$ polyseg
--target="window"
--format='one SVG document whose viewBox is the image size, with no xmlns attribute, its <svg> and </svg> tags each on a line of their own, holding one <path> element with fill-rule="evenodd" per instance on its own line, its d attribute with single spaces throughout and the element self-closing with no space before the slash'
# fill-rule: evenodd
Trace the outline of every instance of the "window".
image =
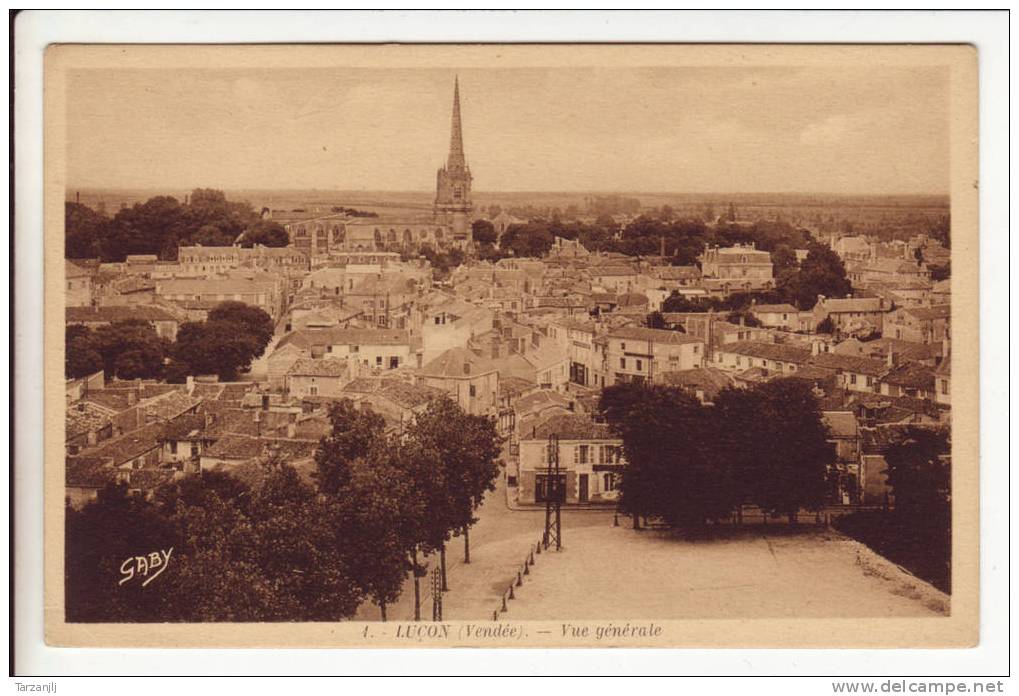
<svg viewBox="0 0 1019 696">
<path fill-rule="evenodd" d="M 642 371 L 643 367 L 642 360 L 637 358 L 636 363 L 636 370 L 638 371 Z"/>
<path fill-rule="evenodd" d="M 866 379 L 866 386 L 870 387 L 874 385 L 874 378 L 871 376 L 867 376 Z"/>
<path fill-rule="evenodd" d="M 850 384 L 856 385 L 857 381 L 857 377 L 855 373 L 854 374 L 850 374 Z"/>
<path fill-rule="evenodd" d="M 172 441 L 169 443 L 170 447 L 170 453 L 175 455 L 178 451 L 178 444 L 176 441 Z"/>
<path fill-rule="evenodd" d="M 625 342 L 622 342 L 621 345 L 621 350 L 626 350 L 626 346 Z"/>
<path fill-rule="evenodd" d="M 700 351 L 699 350 L 699 344 L 694 344 L 693 349 L 693 353 L 694 355 L 698 355 Z"/>
<path fill-rule="evenodd" d="M 376 357 L 376 366 L 381 366 L 383 361 L 381 355 L 377 356 Z"/>
<path fill-rule="evenodd" d="M 309 394 L 312 396 L 316 396 L 318 393 L 318 389 L 317 385 L 311 385 L 309 388 Z"/>
<path fill-rule="evenodd" d="M 941 392 L 944 396 L 949 394 L 949 380 L 945 379 L 940 380 L 941 384 Z"/>
<path fill-rule="evenodd" d="M 626 359 L 624 358 L 620 358 L 620 367 L 623 369 L 627 368 L 626 367 Z"/>
<path fill-rule="evenodd" d="M 469 385 L 469 396 L 473 398 L 474 397 L 476 397 L 476 387 L 474 384 L 470 384 L 472 385 Z"/>
<path fill-rule="evenodd" d="M 351 345 L 350 348 L 350 352 L 353 353 L 358 353 L 359 351 L 359 346 L 357 345 Z"/>
<path fill-rule="evenodd" d="M 581 445 L 577 448 L 579 453 L 579 464 L 585 464 L 589 463 L 589 445 Z"/>
</svg>

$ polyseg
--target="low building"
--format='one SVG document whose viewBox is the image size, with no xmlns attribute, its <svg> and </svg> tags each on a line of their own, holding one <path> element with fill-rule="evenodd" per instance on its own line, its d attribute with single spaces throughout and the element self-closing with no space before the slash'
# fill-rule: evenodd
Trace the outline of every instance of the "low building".
<svg viewBox="0 0 1019 696">
<path fill-rule="evenodd" d="M 743 282 L 750 282 L 756 285 L 765 285 L 773 283 L 773 267 L 769 251 L 756 250 L 755 244 L 745 245 L 738 244 L 732 247 L 722 248 L 714 246 L 707 246 L 701 257 L 701 271 L 703 278 L 732 282 L 738 285 Z"/>
<path fill-rule="evenodd" d="M 560 474 L 557 488 L 564 503 L 615 503 L 618 497 L 619 478 L 625 464 L 622 454 L 622 440 L 613 436 L 607 425 L 596 423 L 584 415 L 560 414 L 549 417 L 529 433 L 521 433 L 519 443 L 518 481 L 518 500 L 522 503 L 544 503 L 552 490 L 549 443 L 551 434 L 558 437 Z"/>
<path fill-rule="evenodd" d="M 867 335 L 882 332 L 886 313 L 891 312 L 891 304 L 885 299 L 878 297 L 846 298 L 842 299 L 830 298 L 820 295 L 813 311 L 813 323 L 815 328 L 825 320 L 830 320 L 836 334 L 843 335 Z"/>
<path fill-rule="evenodd" d="M 66 307 L 90 307 L 93 303 L 93 287 L 91 271 L 67 259 L 65 263 L 65 291 L 64 302 Z"/>
<path fill-rule="evenodd" d="M 285 382 L 285 391 L 293 397 L 316 396 L 332 396 L 339 397 L 345 384 L 350 381 L 349 367 L 347 360 L 332 358 L 301 358 L 293 363 L 287 371 Z"/>
<path fill-rule="evenodd" d="M 158 335 L 171 341 L 176 340 L 177 331 L 184 318 L 162 306 L 138 304 L 134 305 L 115 305 L 95 307 L 77 306 L 68 306 L 65 311 L 65 319 L 67 326 L 80 325 L 95 329 L 115 322 L 130 321 L 143 321 L 152 325 Z"/>
<path fill-rule="evenodd" d="M 778 328 L 786 330 L 799 330 L 799 310 L 789 304 L 756 304 L 750 307 L 751 314 L 760 321 L 763 326 L 771 328 Z"/>
<path fill-rule="evenodd" d="M 666 372 L 691 369 L 702 366 L 704 359 L 705 345 L 704 341 L 681 332 L 628 326 L 610 330 L 605 337 L 606 345 L 604 371 L 608 378 L 608 384 L 631 382 L 656 382 L 656 376 Z"/>
<path fill-rule="evenodd" d="M 951 304 L 944 304 L 925 307 L 904 307 L 890 312 L 886 319 L 885 336 L 907 341 L 926 344 L 941 343 L 950 335 Z"/>
<path fill-rule="evenodd" d="M 422 367 L 417 373 L 417 383 L 436 388 L 446 393 L 467 413 L 478 415 L 495 415 L 498 407 L 499 372 L 489 359 L 480 357 L 468 349 L 463 347 L 449 349 Z"/>
</svg>

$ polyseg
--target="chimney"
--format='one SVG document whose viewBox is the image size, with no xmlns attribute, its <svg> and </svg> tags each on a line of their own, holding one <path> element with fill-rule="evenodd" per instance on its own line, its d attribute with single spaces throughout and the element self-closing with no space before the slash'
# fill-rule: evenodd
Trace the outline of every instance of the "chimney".
<svg viewBox="0 0 1019 696">
<path fill-rule="evenodd" d="M 186 379 L 186 391 L 189 396 L 193 393 L 195 384 L 193 375 L 188 375 Z"/>
<path fill-rule="evenodd" d="M 295 438 L 296 434 L 296 424 L 290 421 L 287 425 L 287 438 L 291 439 Z"/>
<path fill-rule="evenodd" d="M 895 364 L 894 359 L 894 351 L 889 348 L 886 359 L 886 364 L 889 369 L 893 368 Z"/>
<path fill-rule="evenodd" d="M 136 403 L 138 394 L 134 389 L 128 389 L 127 394 L 128 404 L 133 405 Z"/>
<path fill-rule="evenodd" d="M 262 410 L 267 411 L 269 410 L 270 400 L 270 394 L 263 394 L 261 397 L 261 406 Z"/>
<path fill-rule="evenodd" d="M 811 344 L 811 356 L 818 356 L 821 352 L 820 347 L 821 349 L 821 343 L 818 341 L 812 341 Z"/>
<path fill-rule="evenodd" d="M 471 366 L 469 361 L 465 360 L 463 363 L 463 374 L 466 375 L 470 375 L 471 373 Z"/>
</svg>

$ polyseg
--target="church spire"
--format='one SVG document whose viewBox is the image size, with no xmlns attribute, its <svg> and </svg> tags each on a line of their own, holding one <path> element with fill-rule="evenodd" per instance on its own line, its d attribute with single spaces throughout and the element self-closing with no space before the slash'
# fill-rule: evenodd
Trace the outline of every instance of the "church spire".
<svg viewBox="0 0 1019 696">
<path fill-rule="evenodd" d="M 454 92 L 452 116 L 450 147 L 447 164 L 447 169 L 452 170 L 465 168 L 466 164 L 463 146 L 458 78 L 456 75 L 454 85 Z"/>
</svg>

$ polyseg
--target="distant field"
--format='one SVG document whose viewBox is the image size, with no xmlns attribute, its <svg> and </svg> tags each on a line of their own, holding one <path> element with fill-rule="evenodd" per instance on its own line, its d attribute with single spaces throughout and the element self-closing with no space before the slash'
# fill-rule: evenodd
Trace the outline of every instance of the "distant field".
<svg viewBox="0 0 1019 696">
<path fill-rule="evenodd" d="M 844 196 L 829 194 L 769 194 L 763 193 L 707 194 L 654 192 L 626 192 L 617 195 L 638 199 L 644 209 L 671 206 L 679 218 L 705 218 L 723 213 L 733 204 L 739 218 L 754 220 L 781 220 L 821 232 L 831 231 L 849 222 L 857 233 L 874 233 L 884 237 L 906 238 L 927 230 L 934 222 L 950 214 L 949 197 L 936 195 Z M 286 211 L 298 210 L 326 214 L 335 206 L 352 207 L 390 217 L 417 218 L 431 213 L 434 195 L 427 191 L 262 190 L 225 190 L 228 199 L 249 201 L 258 210 L 264 207 Z M 587 201 L 592 197 L 610 195 L 602 192 L 481 192 L 474 192 L 475 215 L 479 217 L 491 217 L 492 205 L 507 210 L 527 210 L 546 215 L 557 209 L 564 212 L 572 206 L 581 215 L 588 211 Z M 67 200 L 73 200 L 79 195 L 82 203 L 111 215 L 122 207 L 128 207 L 157 195 L 170 195 L 182 201 L 189 192 L 180 190 L 68 189 Z"/>
</svg>

